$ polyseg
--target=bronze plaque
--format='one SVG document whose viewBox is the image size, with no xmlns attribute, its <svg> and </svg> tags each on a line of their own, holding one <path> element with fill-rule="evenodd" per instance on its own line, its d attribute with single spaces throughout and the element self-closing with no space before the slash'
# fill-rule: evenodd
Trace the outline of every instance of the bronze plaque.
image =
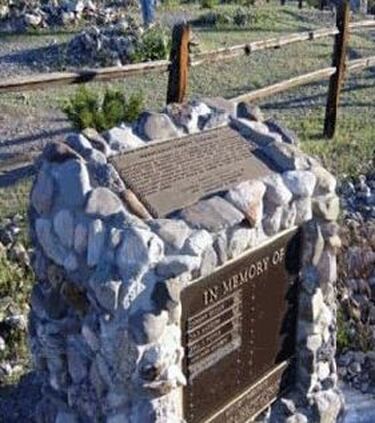
<svg viewBox="0 0 375 423">
<path fill-rule="evenodd" d="M 183 343 L 185 349 L 184 370 L 188 383 L 184 391 L 184 417 L 188 423 L 212 422 L 217 423 L 245 423 L 260 412 L 280 394 L 286 384 L 290 384 L 293 377 L 293 366 L 287 364 L 293 361 L 295 338 L 297 279 L 299 264 L 299 231 L 293 229 L 284 232 L 258 248 L 250 251 L 226 264 L 211 274 L 193 283 L 182 291 L 182 313 Z"/>
<path fill-rule="evenodd" d="M 192 204 L 209 194 L 228 189 L 242 181 L 265 176 L 272 171 L 254 154 L 257 147 L 241 136 L 237 130 L 226 126 L 221 128 L 206 131 L 196 134 L 172 140 L 154 143 L 138 149 L 115 156 L 111 160 L 127 187 L 131 189 L 154 217 L 161 217 Z"/>
</svg>

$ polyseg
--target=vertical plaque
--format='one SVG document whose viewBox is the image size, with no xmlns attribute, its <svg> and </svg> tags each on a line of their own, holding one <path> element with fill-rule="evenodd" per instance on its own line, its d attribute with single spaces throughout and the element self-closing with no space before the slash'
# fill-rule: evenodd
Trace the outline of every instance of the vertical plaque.
<svg viewBox="0 0 375 423">
<path fill-rule="evenodd" d="M 224 265 L 213 273 L 196 281 L 182 291 L 182 303 L 183 343 L 185 349 L 184 370 L 188 383 L 184 391 L 184 417 L 188 423 L 210 422 L 215 423 L 239 423 L 246 422 L 260 412 L 277 397 L 286 380 L 290 381 L 293 376 L 290 363 L 293 358 L 295 335 L 297 278 L 299 266 L 299 232 L 294 228 L 283 233 L 261 246 Z"/>
</svg>

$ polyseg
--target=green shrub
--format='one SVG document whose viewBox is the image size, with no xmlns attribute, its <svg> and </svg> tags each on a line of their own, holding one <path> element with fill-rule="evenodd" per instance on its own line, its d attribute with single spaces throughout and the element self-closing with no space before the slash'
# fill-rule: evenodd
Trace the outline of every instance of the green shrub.
<svg viewBox="0 0 375 423">
<path fill-rule="evenodd" d="M 344 314 L 341 308 L 339 308 L 337 312 L 337 348 L 339 352 L 341 352 L 347 348 L 351 347 L 351 342 L 350 331 L 349 322 L 345 320 Z"/>
<path fill-rule="evenodd" d="M 139 115 L 143 107 L 143 97 L 139 94 L 133 94 L 127 99 L 120 90 L 107 89 L 102 97 L 97 93 L 82 86 L 76 92 L 71 98 L 67 99 L 63 105 L 63 110 L 72 123 L 75 128 L 80 130 L 90 127 L 97 129 L 99 131 L 103 131 L 111 128 L 122 122 L 130 122 L 136 119 Z"/>
<path fill-rule="evenodd" d="M 218 5 L 219 4 L 219 0 L 201 0 L 200 4 L 202 9 L 212 9 Z"/>
<path fill-rule="evenodd" d="M 154 27 L 145 31 L 131 58 L 132 63 L 136 63 L 150 61 L 167 59 L 169 55 L 171 43 L 170 34 L 160 27 Z"/>
<path fill-rule="evenodd" d="M 0 336 L 4 337 L 6 348 L 0 352 L 0 362 L 10 360 L 15 363 L 24 365 L 28 360 L 28 353 L 26 332 L 21 328 L 10 326 L 5 323 L 5 319 L 10 316 L 16 314 L 27 314 L 31 291 L 34 280 L 34 276 L 31 270 L 16 263 L 9 260 L 4 251 L 0 251 Z"/>
</svg>

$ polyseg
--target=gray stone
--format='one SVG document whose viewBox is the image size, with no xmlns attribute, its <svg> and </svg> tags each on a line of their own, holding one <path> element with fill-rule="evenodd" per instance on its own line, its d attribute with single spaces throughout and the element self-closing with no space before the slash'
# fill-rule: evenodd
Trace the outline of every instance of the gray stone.
<svg viewBox="0 0 375 423">
<path fill-rule="evenodd" d="M 116 228 L 112 228 L 110 229 L 109 238 L 110 246 L 114 249 L 116 249 L 120 243 L 122 239 L 122 232 L 120 229 Z"/>
<path fill-rule="evenodd" d="M 52 222 L 49 220 L 44 218 L 36 219 L 35 226 L 37 237 L 41 245 L 46 256 L 52 260 L 57 264 L 64 265 L 65 260 L 67 257 L 68 253 L 65 247 L 61 245 L 57 238 L 54 234 L 52 230 Z"/>
<path fill-rule="evenodd" d="M 77 384 L 81 383 L 84 380 L 88 373 L 88 362 L 87 358 L 83 355 L 81 351 L 76 349 L 76 345 L 71 345 L 70 346 L 68 342 L 67 352 L 67 356 L 68 370 L 73 382 Z"/>
<path fill-rule="evenodd" d="M 269 129 L 271 131 L 280 134 L 284 143 L 291 144 L 295 145 L 298 144 L 298 138 L 296 134 L 296 133 L 286 128 L 272 118 L 268 118 L 265 123 Z"/>
<path fill-rule="evenodd" d="M 260 122 L 245 120 L 247 119 L 232 119 L 231 123 L 243 136 L 260 147 L 264 147 L 270 144 L 282 142 L 281 135 L 274 133 L 270 133 L 266 125 Z"/>
<path fill-rule="evenodd" d="M 177 129 L 168 115 L 159 113 L 148 112 L 144 112 L 140 117 L 137 124 L 137 133 L 139 133 L 141 137 L 148 141 L 153 140 L 164 140 L 179 137 L 179 133 Z"/>
<path fill-rule="evenodd" d="M 125 412 L 120 412 L 109 416 L 106 421 L 106 423 L 128 423 L 130 422 L 129 417 L 129 412 L 127 411 L 123 411 Z"/>
<path fill-rule="evenodd" d="M 228 116 L 226 113 L 222 112 L 215 112 L 208 116 L 208 117 L 204 122 L 202 128 L 202 130 L 208 130 L 221 127 L 227 125 L 228 121 Z"/>
<path fill-rule="evenodd" d="M 214 247 L 217 254 L 218 260 L 218 264 L 220 265 L 224 263 L 228 260 L 228 254 L 227 249 L 228 251 L 227 243 L 228 245 L 226 231 L 221 231 L 217 236 L 217 237 L 214 242 L 213 247 Z"/>
<path fill-rule="evenodd" d="M 93 288 L 95 293 L 96 298 L 101 306 L 105 309 L 110 312 L 114 312 L 118 308 L 119 302 L 119 296 L 122 282 L 117 280 L 109 280 L 94 284 L 90 280 L 90 284 Z"/>
<path fill-rule="evenodd" d="M 333 175 L 329 173 L 326 169 L 320 166 L 313 166 L 310 171 L 315 175 L 316 179 L 316 184 L 314 192 L 314 196 L 322 195 L 330 193 L 334 193 L 336 188 L 336 180 Z"/>
<path fill-rule="evenodd" d="M 247 102 L 239 102 L 237 106 L 237 117 L 240 118 L 244 118 L 250 120 L 262 122 L 264 121 L 264 117 L 263 114 L 258 106 L 253 105 Z"/>
<path fill-rule="evenodd" d="M 103 218 L 105 218 L 114 214 L 121 212 L 124 208 L 123 204 L 119 197 L 107 188 L 99 187 L 91 191 L 85 209 L 86 213 L 90 215 L 94 215 Z"/>
<path fill-rule="evenodd" d="M 43 158 L 52 163 L 62 163 L 67 161 L 71 159 L 81 160 L 82 158 L 78 153 L 65 143 L 61 142 L 52 142 L 47 144 L 43 151 Z"/>
<path fill-rule="evenodd" d="M 296 147 L 292 145 L 280 142 L 275 142 L 269 144 L 262 149 L 262 152 L 280 172 L 284 172 L 288 170 L 305 170 L 309 168 L 311 164 L 311 160 Z"/>
<path fill-rule="evenodd" d="M 310 197 L 305 197 L 295 200 L 295 202 L 297 211 L 296 220 L 296 225 L 300 225 L 304 222 L 306 222 L 312 219 L 312 201 Z"/>
<path fill-rule="evenodd" d="M 202 99 L 202 100 L 209 108 L 216 112 L 219 112 L 224 113 L 231 116 L 235 116 L 236 114 L 236 109 L 237 107 L 236 103 L 229 100 L 227 100 L 221 97 L 206 97 Z"/>
<path fill-rule="evenodd" d="M 183 246 L 188 236 L 192 232 L 188 225 L 182 220 L 162 219 L 158 219 L 152 221 L 150 225 L 165 243 L 175 249 L 180 250 Z"/>
<path fill-rule="evenodd" d="M 87 226 L 83 223 L 78 223 L 75 228 L 74 231 L 74 247 L 75 251 L 79 254 L 83 254 L 86 251 L 88 243 L 88 231 Z"/>
<path fill-rule="evenodd" d="M 335 194 L 330 194 L 323 196 L 325 195 L 318 196 L 313 198 L 313 202 L 312 205 L 314 214 L 318 217 L 328 221 L 332 221 L 336 220 L 339 214 L 340 206 L 339 199 Z"/>
<path fill-rule="evenodd" d="M 295 202 L 293 202 L 289 204 L 284 206 L 283 209 L 280 225 L 281 230 L 290 228 L 295 225 L 297 213 L 297 208 Z"/>
<path fill-rule="evenodd" d="M 104 165 L 107 163 L 107 159 L 105 155 L 101 152 L 95 149 L 92 149 L 87 155 L 86 159 L 87 159 L 89 163 L 88 164 L 89 169 L 93 164 L 100 165 Z"/>
<path fill-rule="evenodd" d="M 69 252 L 64 262 L 64 267 L 67 271 L 72 272 L 76 271 L 78 268 L 78 262 L 76 257 L 74 253 L 73 252 Z"/>
<path fill-rule="evenodd" d="M 282 176 L 284 182 L 288 189 L 292 192 L 295 197 L 309 197 L 313 194 L 316 182 L 316 177 L 312 172 L 299 170 L 295 170 L 291 171 L 284 172 Z"/>
<path fill-rule="evenodd" d="M 177 278 L 173 278 L 160 282 L 156 282 L 152 295 L 152 299 L 156 307 L 161 310 L 163 309 L 169 311 L 173 309 L 179 305 L 180 299 L 180 294 L 182 287 L 181 281 Z"/>
<path fill-rule="evenodd" d="M 54 229 L 59 239 L 64 246 L 68 248 L 72 248 L 74 237 L 74 218 L 72 214 L 69 210 L 62 209 L 54 216 L 53 223 Z"/>
<path fill-rule="evenodd" d="M 218 230 L 233 226 L 238 223 L 239 223 L 244 219 L 244 215 L 237 209 L 221 197 L 216 196 L 206 200 L 202 200 L 192 206 L 185 208 L 181 213 L 182 218 L 193 227 L 197 229 L 206 229 L 211 232 L 220 231 Z"/>
<path fill-rule="evenodd" d="M 140 311 L 130 316 L 130 326 L 131 332 L 135 340 L 139 344 L 147 344 L 157 342 L 164 332 L 166 328 L 168 321 L 168 314 L 165 310 L 156 315 L 150 312 L 146 312 Z"/>
<path fill-rule="evenodd" d="M 100 219 L 96 219 L 91 221 L 89 225 L 88 239 L 87 258 L 87 262 L 88 266 L 92 267 L 98 264 L 102 254 L 105 240 L 106 232 L 105 227 L 103 223 Z"/>
<path fill-rule="evenodd" d="M 320 225 L 318 225 L 316 221 L 311 221 L 303 226 L 303 236 L 304 248 L 302 253 L 302 257 L 303 263 L 314 264 L 312 265 L 317 266 L 319 262 L 324 249 L 324 240 L 322 234 Z"/>
<path fill-rule="evenodd" d="M 134 134 L 131 128 L 127 127 L 115 127 L 106 132 L 104 136 L 107 140 L 111 149 L 118 151 L 127 151 L 135 149 L 144 146 L 145 142 L 141 140 L 138 136 Z"/>
<path fill-rule="evenodd" d="M 164 256 L 164 244 L 160 238 L 148 229 L 136 227 L 133 227 L 124 229 L 123 240 L 116 253 L 116 262 L 124 278 L 132 278 L 145 272 L 149 266 L 155 265 Z"/>
<path fill-rule="evenodd" d="M 280 229 L 282 216 L 283 212 L 283 207 L 279 206 L 277 206 L 271 210 L 269 210 L 265 215 L 262 222 L 264 231 L 268 236 L 272 236 L 278 233 Z"/>
<path fill-rule="evenodd" d="M 78 133 L 73 133 L 71 134 L 70 134 L 66 137 L 65 142 L 76 151 L 83 157 L 86 159 L 88 158 L 92 150 L 92 146 L 91 144 L 82 134 Z"/>
<path fill-rule="evenodd" d="M 178 103 L 168 104 L 165 111 L 172 120 L 177 127 L 181 127 L 185 132 L 190 134 L 194 133 L 198 131 L 198 122 L 199 116 L 197 110 L 190 104 L 184 103 L 182 104 Z"/>
<path fill-rule="evenodd" d="M 53 174 L 58 186 L 58 191 L 56 196 L 55 205 L 60 208 L 77 208 L 83 206 L 87 195 L 91 188 L 90 183 L 89 175 L 85 166 L 81 161 L 75 160 L 70 160 L 58 165 L 54 165 L 53 170 Z"/>
<path fill-rule="evenodd" d="M 213 241 L 212 237 L 208 231 L 204 230 L 194 230 L 191 234 L 186 241 L 184 248 L 184 252 L 194 255 L 201 256 L 203 252 L 211 245 Z"/>
<path fill-rule="evenodd" d="M 62 411 L 57 413 L 56 419 L 54 423 L 79 423 L 78 418 L 76 415 L 71 412 L 64 412 Z"/>
<path fill-rule="evenodd" d="M 211 274 L 215 269 L 218 263 L 218 259 L 215 250 L 212 246 L 210 246 L 203 252 L 202 257 L 202 261 L 200 270 L 201 276 L 205 276 Z"/>
<path fill-rule="evenodd" d="M 244 227 L 238 227 L 229 230 L 228 241 L 228 257 L 233 258 L 239 255 L 243 252 L 248 248 L 253 245 L 255 236 L 255 230 Z"/>
<path fill-rule="evenodd" d="M 188 255 L 178 255 L 174 256 L 166 256 L 157 264 L 156 269 L 156 275 L 166 278 L 172 278 L 180 275 L 186 272 L 192 273 L 196 272 L 199 268 L 201 264 L 201 260 L 199 257 Z"/>
<path fill-rule="evenodd" d="M 304 414 L 298 413 L 297 413 L 293 415 L 288 417 L 285 421 L 285 423 L 308 423 L 308 419 L 307 418 Z"/>
<path fill-rule="evenodd" d="M 317 418 L 320 423 L 332 423 L 336 422 L 339 415 L 343 407 L 341 397 L 338 393 L 333 390 L 323 391 L 318 392 L 313 395 L 313 399 L 316 407 Z"/>
<path fill-rule="evenodd" d="M 104 137 L 103 137 L 93 128 L 85 128 L 82 132 L 82 133 L 90 142 L 93 147 L 101 152 L 107 157 L 109 157 L 112 153 L 112 151 Z"/>
<path fill-rule="evenodd" d="M 51 208 L 53 200 L 54 188 L 54 183 L 52 178 L 49 174 L 46 168 L 42 168 L 38 175 L 31 194 L 31 201 L 36 210 L 40 214 L 45 214 L 49 212 Z"/>
<path fill-rule="evenodd" d="M 288 204 L 292 199 L 292 195 L 284 183 L 282 177 L 277 174 L 273 174 L 268 176 L 264 179 L 266 186 L 266 191 L 264 196 L 265 206 L 268 207 L 269 205 L 278 206 L 282 206 Z"/>
<path fill-rule="evenodd" d="M 265 185 L 261 181 L 252 180 L 241 183 L 227 192 L 225 198 L 229 201 L 244 213 L 251 227 L 258 226 L 261 222 L 263 217 L 263 199 L 266 189 Z"/>
<path fill-rule="evenodd" d="M 317 264 L 318 271 L 319 273 L 322 286 L 329 284 L 335 284 L 337 277 L 337 265 L 336 256 L 333 251 L 329 249 L 325 249 L 322 253 L 319 261 Z"/>
</svg>

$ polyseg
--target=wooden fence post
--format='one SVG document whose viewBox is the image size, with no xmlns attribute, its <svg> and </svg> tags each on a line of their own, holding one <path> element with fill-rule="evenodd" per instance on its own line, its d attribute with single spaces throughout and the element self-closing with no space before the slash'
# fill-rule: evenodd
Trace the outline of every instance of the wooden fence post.
<svg viewBox="0 0 375 423">
<path fill-rule="evenodd" d="M 337 27 L 339 31 L 335 38 L 333 57 L 333 66 L 337 69 L 330 79 L 324 125 L 324 136 L 327 138 L 333 138 L 335 133 L 336 127 L 337 114 L 339 105 L 339 98 L 345 75 L 346 67 L 346 56 L 349 37 L 349 15 L 350 13 L 349 0 L 343 0 L 337 7 Z"/>
<path fill-rule="evenodd" d="M 170 64 L 168 84 L 167 95 L 167 104 L 174 103 L 181 103 L 186 99 L 188 82 L 189 60 L 190 25 L 183 23 L 174 26 L 172 34 L 172 43 L 170 57 Z"/>
</svg>

